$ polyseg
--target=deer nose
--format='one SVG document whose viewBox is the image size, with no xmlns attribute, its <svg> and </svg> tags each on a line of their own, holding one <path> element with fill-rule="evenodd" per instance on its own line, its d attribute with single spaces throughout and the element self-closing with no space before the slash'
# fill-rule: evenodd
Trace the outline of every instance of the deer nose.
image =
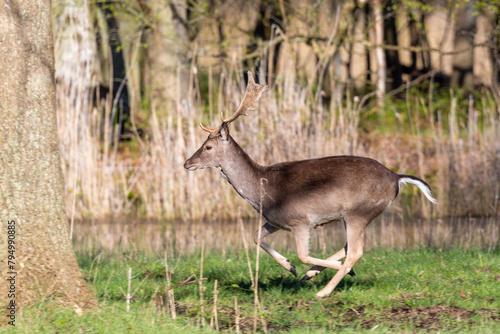
<svg viewBox="0 0 500 334">
<path fill-rule="evenodd" d="M 198 169 L 197 164 L 193 163 L 190 158 L 189 160 L 188 158 L 184 164 L 184 168 L 190 171 L 192 171 Z"/>
</svg>

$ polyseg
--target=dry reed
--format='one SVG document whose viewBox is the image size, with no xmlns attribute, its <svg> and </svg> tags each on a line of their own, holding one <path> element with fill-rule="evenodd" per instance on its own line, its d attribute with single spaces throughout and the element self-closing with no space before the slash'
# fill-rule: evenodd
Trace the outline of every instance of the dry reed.
<svg viewBox="0 0 500 334">
<path fill-rule="evenodd" d="M 240 333 L 240 319 L 238 301 L 236 296 L 233 296 L 234 300 L 235 318 L 235 329 L 236 333 Z"/>
<path fill-rule="evenodd" d="M 404 208 L 411 215 L 442 217 L 471 216 L 498 216 L 500 212 L 500 138 L 499 105 L 486 89 L 480 101 L 470 100 L 467 106 L 461 103 L 462 97 L 452 95 L 450 105 L 437 107 L 431 85 L 428 100 L 411 96 L 408 85 L 406 110 L 397 110 L 388 103 L 386 111 L 366 106 L 367 99 L 351 96 L 350 90 L 331 73 L 330 83 L 331 91 L 312 90 L 320 80 L 326 82 L 327 62 L 320 62 L 317 72 L 321 74 L 305 81 L 297 74 L 293 51 L 285 38 L 281 54 L 282 63 L 275 70 L 269 92 L 262 97 L 257 109 L 231 126 L 231 134 L 258 163 L 265 164 L 332 155 L 352 154 L 371 157 L 400 173 L 410 173 L 423 178 L 430 183 L 439 202 L 435 207 L 427 204 L 420 195 L 407 195 Z M 65 6 L 61 21 L 68 17 L 64 29 L 57 29 L 56 50 L 57 110 L 68 213 L 76 218 L 133 215 L 149 217 L 186 220 L 206 217 L 236 219 L 235 207 L 241 205 L 244 217 L 254 214 L 252 209 L 240 199 L 215 170 L 191 172 L 184 170 L 183 163 L 204 141 L 205 133 L 196 127 L 201 117 L 209 126 L 217 124 L 217 112 L 231 113 L 241 100 L 244 87 L 242 54 L 237 54 L 218 69 L 201 69 L 196 62 L 191 65 L 189 91 L 171 95 L 173 110 L 144 110 L 150 115 L 145 137 L 135 139 L 140 144 L 129 154 L 111 134 L 110 116 L 113 112 L 113 102 L 109 98 L 96 105 L 91 104 L 94 84 L 92 73 L 95 51 L 87 15 L 78 15 L 79 6 Z M 388 113 L 395 113 L 398 119 L 394 129 L 365 134 L 359 121 L 376 112 L 381 117 Z M 199 76 L 202 71 L 208 73 L 209 93 L 208 102 L 201 99 Z M 270 55 L 264 52 L 261 61 L 268 64 Z M 257 76 L 262 79 L 267 77 L 262 66 Z M 203 116 L 204 105 L 208 103 L 208 112 Z M 332 96 L 331 101 L 324 100 L 323 96 Z M 404 190 L 410 194 L 416 190 Z"/>
<path fill-rule="evenodd" d="M 199 290 L 200 300 L 200 325 L 201 327 L 205 327 L 205 323 L 204 304 L 204 292 L 205 288 L 203 285 L 203 269 L 204 259 L 205 245 L 204 241 L 202 241 L 201 245 L 201 249 L 200 270 Z"/>
<path fill-rule="evenodd" d="M 210 325 L 210 328 L 213 328 L 215 325 L 215 331 L 219 331 L 218 311 L 217 310 L 218 292 L 217 288 L 218 282 L 217 278 L 214 282 L 214 290 L 213 297 L 214 295 L 213 306 L 212 317 Z"/>
<path fill-rule="evenodd" d="M 251 281 L 251 286 L 255 288 L 255 282 L 252 270 L 252 267 L 249 254 L 249 249 L 248 244 L 246 238 L 247 234 L 244 228 L 243 223 L 241 216 L 241 207 L 239 207 L 238 210 L 238 216 L 237 220 L 241 231 L 241 238 L 243 245 L 246 257 L 249 272 L 249 276 Z"/>
<path fill-rule="evenodd" d="M 131 287 L 132 273 L 132 269 L 130 266 L 128 269 L 128 281 L 126 299 L 126 312 L 129 313 L 130 311 L 130 301 L 132 296 L 131 295 Z"/>
<path fill-rule="evenodd" d="M 168 264 L 167 251 L 165 251 L 164 261 L 165 265 L 166 277 L 166 286 L 167 290 L 166 293 L 167 303 L 165 304 L 169 305 L 170 311 L 171 311 L 172 319 L 176 319 L 177 318 L 176 313 L 175 298 L 173 289 L 171 287 L 171 272 L 170 272 Z"/>
</svg>

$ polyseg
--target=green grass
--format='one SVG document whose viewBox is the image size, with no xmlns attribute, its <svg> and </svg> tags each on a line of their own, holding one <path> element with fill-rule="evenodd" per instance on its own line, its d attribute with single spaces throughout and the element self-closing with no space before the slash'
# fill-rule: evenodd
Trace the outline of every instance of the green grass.
<svg viewBox="0 0 500 334">
<path fill-rule="evenodd" d="M 300 263 L 294 254 L 289 254 L 289 258 L 297 267 L 299 278 L 294 278 L 265 253 L 261 255 L 259 273 L 259 296 L 263 307 L 258 316 L 266 321 L 268 332 L 308 333 L 353 332 L 393 332 L 494 333 L 500 332 L 500 252 L 455 249 L 444 251 L 418 248 L 406 251 L 377 249 L 366 253 L 355 267 L 356 276 L 345 278 L 328 298 L 318 300 L 314 296 L 334 274 L 334 270 L 327 270 L 309 282 L 300 282 L 299 277 L 310 267 Z M 253 328 L 254 298 L 245 252 L 213 253 L 205 255 L 203 270 L 204 304 L 200 303 L 198 282 L 174 288 L 177 316 L 177 320 L 172 320 L 171 314 L 166 312 L 162 293 L 166 288 L 165 268 L 162 256 L 147 256 L 139 254 L 77 254 L 84 275 L 100 300 L 100 308 L 78 316 L 71 310 L 65 310 L 48 302 L 41 302 L 27 310 L 18 319 L 16 328 L 19 333 L 188 333 L 210 332 L 208 326 L 212 317 L 214 282 L 218 280 L 218 296 L 217 311 L 220 331 L 235 332 L 234 296 L 239 302 L 241 332 L 251 332 Z M 199 279 L 200 254 L 169 259 L 169 268 L 172 273 L 172 287 L 190 278 Z M 130 313 L 126 312 L 127 271 L 130 266 L 132 270 L 131 292 L 136 291 L 131 303 Z M 251 261 L 255 266 L 255 253 L 250 253 Z M 198 327 L 203 317 L 207 327 Z M 260 322 L 258 331 L 263 330 Z"/>
</svg>

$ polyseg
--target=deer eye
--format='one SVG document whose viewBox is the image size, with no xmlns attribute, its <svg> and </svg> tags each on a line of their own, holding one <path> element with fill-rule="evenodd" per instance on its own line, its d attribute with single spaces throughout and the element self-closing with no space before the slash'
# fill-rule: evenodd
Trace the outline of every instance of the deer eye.
<svg viewBox="0 0 500 334">
<path fill-rule="evenodd" d="M 205 150 L 211 150 L 212 148 L 212 146 L 208 145 L 205 147 Z"/>
</svg>

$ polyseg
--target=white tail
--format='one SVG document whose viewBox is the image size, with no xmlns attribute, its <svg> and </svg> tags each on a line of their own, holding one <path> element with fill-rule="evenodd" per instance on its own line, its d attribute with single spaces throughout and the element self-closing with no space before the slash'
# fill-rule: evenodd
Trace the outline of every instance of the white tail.
<svg viewBox="0 0 500 334">
<path fill-rule="evenodd" d="M 400 175 L 399 183 L 399 186 L 400 190 L 404 184 L 410 183 L 415 185 L 421 190 L 428 200 L 435 204 L 437 204 L 437 200 L 436 199 L 432 197 L 431 192 L 430 186 L 426 183 L 418 178 L 406 175 Z"/>
</svg>

